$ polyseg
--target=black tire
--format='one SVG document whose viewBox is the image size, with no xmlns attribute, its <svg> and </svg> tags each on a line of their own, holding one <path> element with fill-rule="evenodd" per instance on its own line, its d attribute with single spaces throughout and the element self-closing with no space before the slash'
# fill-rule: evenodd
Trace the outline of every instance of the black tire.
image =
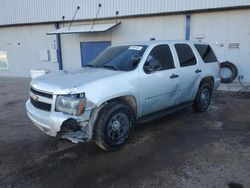
<svg viewBox="0 0 250 188">
<path fill-rule="evenodd" d="M 221 83 L 230 83 L 235 80 L 238 75 L 238 71 L 237 67 L 232 63 L 227 61 L 225 62 L 220 63 L 221 71 L 224 69 L 229 69 L 231 72 L 231 74 L 227 76 L 223 76 L 223 74 L 221 74 L 222 72 L 220 73 L 221 77 Z"/>
<path fill-rule="evenodd" d="M 133 111 L 129 104 L 125 102 L 121 101 L 115 101 L 109 103 L 100 110 L 95 126 L 94 137 L 94 142 L 101 148 L 107 151 L 112 151 L 120 149 L 127 141 L 131 135 L 134 129 L 135 123 L 135 116 Z"/>
<path fill-rule="evenodd" d="M 207 111 L 207 110 L 209 107 L 211 103 L 212 91 L 212 89 L 211 84 L 207 83 L 205 83 L 200 86 L 195 99 L 194 102 L 193 109 L 197 112 L 203 112 Z"/>
</svg>

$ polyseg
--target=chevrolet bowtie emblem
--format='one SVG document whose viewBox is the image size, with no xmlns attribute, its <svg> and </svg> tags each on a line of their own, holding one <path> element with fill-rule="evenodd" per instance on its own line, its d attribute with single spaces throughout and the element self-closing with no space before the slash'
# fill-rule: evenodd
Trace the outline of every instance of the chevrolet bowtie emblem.
<svg viewBox="0 0 250 188">
<path fill-rule="evenodd" d="M 35 95 L 34 95 L 30 97 L 34 100 L 38 100 L 39 97 Z"/>
</svg>

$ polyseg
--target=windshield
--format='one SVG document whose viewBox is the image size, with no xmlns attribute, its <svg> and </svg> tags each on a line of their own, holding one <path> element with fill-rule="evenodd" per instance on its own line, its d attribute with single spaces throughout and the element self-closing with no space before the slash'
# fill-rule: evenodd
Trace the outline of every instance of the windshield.
<svg viewBox="0 0 250 188">
<path fill-rule="evenodd" d="M 106 49 L 89 64 L 88 66 L 99 68 L 105 68 L 117 70 L 122 71 L 130 71 L 136 68 L 138 64 L 134 64 L 132 60 L 132 56 L 137 55 L 139 55 L 139 57 L 142 57 L 147 47 L 148 46 L 142 45 L 126 45 L 122 46 L 113 46 Z"/>
</svg>

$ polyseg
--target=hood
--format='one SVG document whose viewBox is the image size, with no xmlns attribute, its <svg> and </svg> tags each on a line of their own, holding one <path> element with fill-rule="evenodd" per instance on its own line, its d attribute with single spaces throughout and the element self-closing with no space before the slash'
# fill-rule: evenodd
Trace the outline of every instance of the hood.
<svg viewBox="0 0 250 188">
<path fill-rule="evenodd" d="M 50 73 L 32 80 L 30 86 L 34 88 L 42 91 L 46 91 L 55 94 L 67 94 L 71 93 L 74 89 L 87 83 L 88 83 L 99 80 L 100 79 L 105 78 L 119 74 L 123 73 L 122 72 L 113 70 L 97 68 L 91 68 L 85 67 L 87 68 L 83 68 L 79 71 L 69 72 L 71 71 L 62 71 L 54 73 Z"/>
</svg>

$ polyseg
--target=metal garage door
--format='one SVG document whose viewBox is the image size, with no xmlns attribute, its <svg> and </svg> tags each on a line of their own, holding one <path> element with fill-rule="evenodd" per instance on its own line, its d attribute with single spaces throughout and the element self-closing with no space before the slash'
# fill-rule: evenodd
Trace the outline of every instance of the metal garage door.
<svg viewBox="0 0 250 188">
<path fill-rule="evenodd" d="M 100 41 L 96 42 L 81 42 L 81 64 L 82 66 L 87 64 L 89 63 L 105 49 L 111 45 L 111 42 L 109 41 Z"/>
</svg>

